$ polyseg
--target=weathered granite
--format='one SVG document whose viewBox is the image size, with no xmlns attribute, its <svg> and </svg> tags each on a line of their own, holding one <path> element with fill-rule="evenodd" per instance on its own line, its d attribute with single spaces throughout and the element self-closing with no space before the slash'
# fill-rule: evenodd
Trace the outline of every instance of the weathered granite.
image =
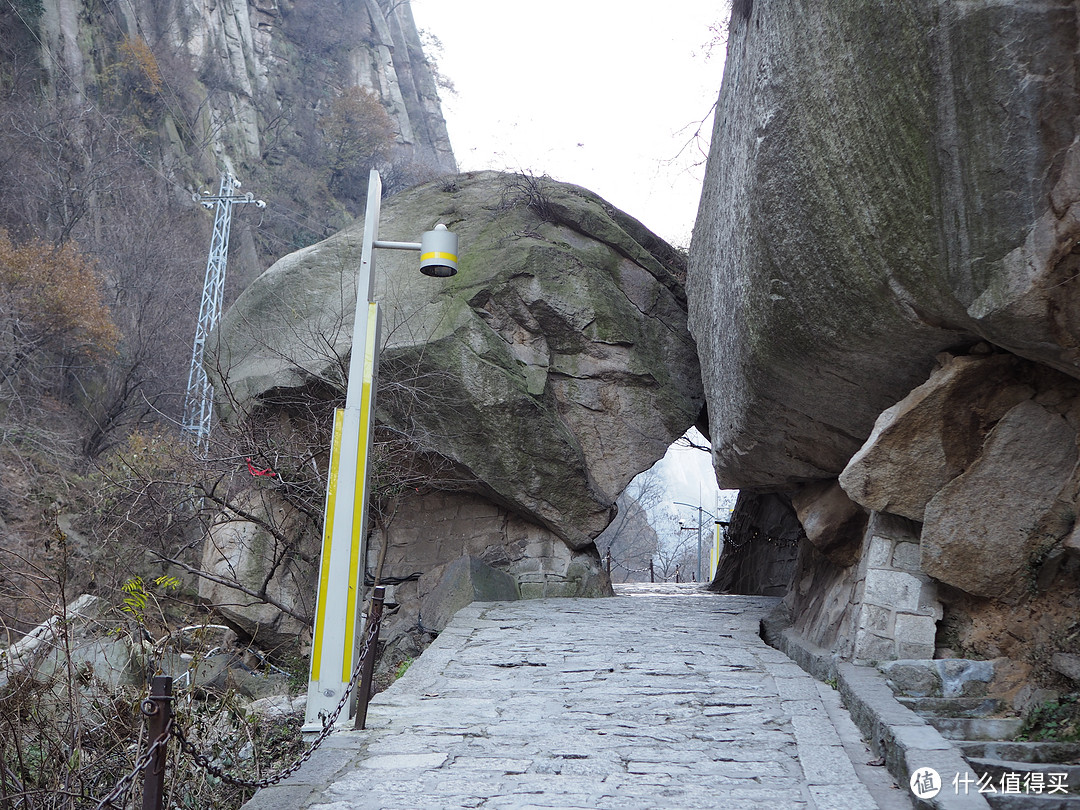
<svg viewBox="0 0 1080 810">
<path fill-rule="evenodd" d="M 699 418 L 702 398 L 695 346 L 687 330 L 681 257 L 639 223 L 584 189 L 542 178 L 484 172 L 429 183 L 385 201 L 379 235 L 385 239 L 411 238 L 441 221 L 460 234 L 460 273 L 449 279 L 429 279 L 416 272 L 414 255 L 379 251 L 375 287 L 386 316 L 377 413 L 379 421 L 407 439 L 415 454 L 437 457 L 453 467 L 443 473 L 459 489 L 469 489 L 551 531 L 574 549 L 585 549 L 610 521 L 612 504 L 631 479 L 662 456 L 669 445 Z M 232 400 L 222 403 L 227 418 L 291 398 L 340 396 L 350 345 L 361 229 L 358 225 L 279 261 L 244 292 L 223 319 L 215 365 Z"/>
<path fill-rule="evenodd" d="M 374 499 L 384 511 L 374 525 L 367 570 L 396 582 L 397 613 L 388 621 L 392 633 L 419 628 L 419 595 L 410 580 L 465 554 L 512 575 L 523 598 L 611 594 L 592 540 L 610 523 L 616 499 L 636 474 L 650 467 L 701 414 L 703 399 L 695 347 L 687 329 L 682 257 L 636 221 L 584 189 L 541 178 L 483 172 L 439 180 L 387 199 L 382 208 L 380 239 L 409 240 L 441 221 L 460 235 L 458 275 L 434 280 L 418 273 L 414 253 L 381 250 L 376 253 L 375 296 L 383 309 L 383 340 L 377 396 Z M 279 261 L 245 291 L 221 321 L 212 367 L 225 419 L 271 425 L 276 434 L 310 430 L 319 418 L 292 418 L 342 400 L 350 351 L 362 228 L 358 225 Z M 235 570 L 259 570 L 263 556 L 249 561 L 229 560 Z M 310 542 L 295 563 L 318 558 Z"/>
<path fill-rule="evenodd" d="M 1073 480 L 1078 456 L 1076 431 L 1065 418 L 1030 400 L 1014 406 L 989 433 L 981 454 L 966 471 L 943 487 L 927 505 L 921 542 L 923 571 L 970 594 L 1015 602 L 1035 589 L 1034 575 L 1041 557 L 1067 534 L 1075 521 Z"/>
<path fill-rule="evenodd" d="M 889 4 L 792 2 L 744 4 L 749 13 L 734 16 L 708 168 L 691 251 L 688 285 L 691 325 L 701 353 L 716 466 L 722 485 L 765 490 L 836 476 L 870 433 L 876 417 L 926 379 L 940 350 L 987 340 L 1014 353 L 1080 377 L 1076 335 L 1077 257 L 1072 248 L 1080 236 L 1080 145 L 1076 141 L 1080 96 L 1076 89 L 1077 31 L 1074 4 L 1058 0 L 983 4 L 930 0 Z"/>
<path fill-rule="evenodd" d="M 190 173 L 206 172 L 203 181 L 215 182 L 219 163 L 232 168 L 268 160 L 278 163 L 302 149 L 304 137 L 338 88 L 363 87 L 380 99 L 393 122 L 399 150 L 415 162 L 444 172 L 457 170 L 438 98 L 437 76 L 423 50 L 409 3 L 366 0 L 355 4 L 298 2 L 217 3 L 207 2 L 157 4 L 138 0 L 105 10 L 74 0 L 51 0 L 42 4 L 40 40 L 50 53 L 40 64 L 51 79 L 45 86 L 80 96 L 95 93 L 95 85 L 109 80 L 100 73 L 117 70 L 118 34 L 136 40 L 148 31 L 156 32 L 147 50 L 177 97 L 165 107 L 158 137 L 170 160 Z M 199 138 L 184 138 L 193 126 L 199 129 Z M 177 113 L 194 113 L 192 121 Z"/>
</svg>

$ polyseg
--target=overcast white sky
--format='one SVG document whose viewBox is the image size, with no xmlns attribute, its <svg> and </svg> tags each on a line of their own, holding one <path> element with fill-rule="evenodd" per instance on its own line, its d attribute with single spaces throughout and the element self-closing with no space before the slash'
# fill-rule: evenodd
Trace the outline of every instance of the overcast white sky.
<svg viewBox="0 0 1080 810">
<path fill-rule="evenodd" d="M 688 247 L 700 195 L 712 108 L 718 95 L 723 71 L 724 44 L 717 39 L 729 12 L 724 0 L 676 0 L 662 10 L 617 0 L 547 0 L 542 4 L 489 0 L 411 0 L 416 25 L 441 40 L 442 50 L 434 54 L 442 74 L 454 83 L 456 94 L 442 92 L 442 105 L 454 151 L 461 171 L 492 169 L 529 172 L 584 186 L 621 208 L 673 244 Z M 709 511 L 716 509 L 717 491 L 708 453 L 674 447 L 658 464 L 672 501 L 699 502 Z"/>
<path fill-rule="evenodd" d="M 710 47 L 727 15 L 727 4 L 719 0 L 677 0 L 663 9 L 613 0 L 548 0 L 541 4 L 490 0 L 411 0 L 416 25 L 440 38 L 444 50 L 436 56 L 441 73 L 454 83 L 457 94 L 442 93 L 442 102 L 454 151 L 462 171 L 485 169 L 525 171 L 584 186 L 633 216 L 673 244 L 688 246 L 701 188 L 704 154 L 711 128 L 711 110 L 719 91 L 723 68 L 724 46 Z M 700 125 L 704 141 L 695 142 L 693 136 Z"/>
</svg>

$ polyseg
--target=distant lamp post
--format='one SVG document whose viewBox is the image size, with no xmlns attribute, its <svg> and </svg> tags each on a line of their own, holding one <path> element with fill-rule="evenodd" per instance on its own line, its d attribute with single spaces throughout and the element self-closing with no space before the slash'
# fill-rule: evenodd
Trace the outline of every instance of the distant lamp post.
<svg viewBox="0 0 1080 810">
<path fill-rule="evenodd" d="M 375 248 L 419 251 L 422 274 L 445 279 L 457 273 L 457 235 L 440 225 L 422 235 L 421 243 L 380 241 L 378 237 L 382 184 L 378 171 L 372 170 L 370 174 L 360 269 L 357 282 L 357 301 L 345 407 L 335 412 L 325 509 L 324 526 L 304 732 L 321 731 L 323 718 L 332 715 L 352 677 L 363 634 L 360 599 L 367 556 L 367 500 L 379 357 L 381 318 L 379 304 L 373 301 Z M 353 694 L 350 715 L 356 699 Z"/>
<path fill-rule="evenodd" d="M 680 528 L 684 530 L 696 530 L 697 534 L 697 581 L 702 583 L 702 537 L 703 513 L 708 514 L 715 524 L 720 525 L 718 519 L 711 513 L 704 509 L 699 505 L 673 501 L 673 505 L 679 505 L 689 507 L 697 510 L 697 519 L 696 526 L 684 526 L 680 518 Z"/>
</svg>

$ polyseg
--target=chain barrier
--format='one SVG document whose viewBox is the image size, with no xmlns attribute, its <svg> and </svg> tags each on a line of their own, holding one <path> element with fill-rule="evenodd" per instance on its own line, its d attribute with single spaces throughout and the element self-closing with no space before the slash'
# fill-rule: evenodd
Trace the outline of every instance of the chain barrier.
<svg viewBox="0 0 1080 810">
<path fill-rule="evenodd" d="M 370 649 L 374 649 L 379 633 L 380 621 L 369 621 L 355 670 L 332 714 L 322 718 L 323 727 L 316 738 L 292 764 L 272 775 L 261 779 L 246 779 L 229 773 L 213 763 L 209 757 L 195 748 L 184 729 L 171 717 L 165 730 L 136 761 L 132 770 L 118 781 L 109 794 L 98 803 L 95 810 L 103 810 L 114 807 L 113 802 L 123 795 L 137 776 L 147 768 L 158 749 L 166 745 L 170 739 L 176 739 L 182 751 L 190 757 L 199 767 L 226 783 L 243 788 L 265 788 L 279 783 L 297 771 L 308 761 L 331 734 L 337 721 L 348 702 L 364 670 L 362 664 Z"/>
<path fill-rule="evenodd" d="M 632 568 L 612 558 L 612 564 L 630 573 L 649 573 L 650 569 L 648 567 L 642 568 Z"/>
<path fill-rule="evenodd" d="M 113 802 L 123 796 L 131 783 L 149 764 L 158 748 L 166 745 L 168 740 L 176 733 L 171 719 L 165 732 L 157 738 L 144 754 L 138 757 L 131 772 L 120 779 L 109 794 L 98 803 L 95 810 L 102 810 L 113 807 Z"/>
<path fill-rule="evenodd" d="M 209 757 L 195 748 L 182 727 L 178 726 L 174 729 L 173 734 L 181 748 L 199 767 L 226 783 L 239 787 L 264 788 L 277 784 L 297 771 L 304 763 L 308 761 L 333 731 L 334 726 L 347 703 L 362 673 L 363 667 L 358 663 L 354 673 L 333 713 L 328 717 L 323 719 L 323 727 L 318 736 L 300 757 L 289 766 L 271 776 L 260 779 L 247 779 L 233 775 L 213 763 Z M 379 631 L 378 624 L 369 621 L 359 660 L 363 660 Z"/>
</svg>

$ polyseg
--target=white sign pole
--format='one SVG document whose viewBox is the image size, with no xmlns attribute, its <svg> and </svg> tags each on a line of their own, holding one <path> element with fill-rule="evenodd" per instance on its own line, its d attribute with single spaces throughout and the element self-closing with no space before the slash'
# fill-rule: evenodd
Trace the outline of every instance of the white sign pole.
<svg viewBox="0 0 1080 810">
<path fill-rule="evenodd" d="M 368 473 L 374 421 L 381 320 L 377 303 L 372 303 L 374 280 L 374 246 L 377 239 L 381 200 L 381 179 L 374 169 L 370 174 L 360 272 L 357 281 L 357 301 L 345 408 L 336 410 L 327 489 L 323 540 L 304 732 L 322 731 L 323 719 L 333 714 L 353 674 L 363 626 L 360 609 L 367 554 L 367 519 Z"/>
</svg>

